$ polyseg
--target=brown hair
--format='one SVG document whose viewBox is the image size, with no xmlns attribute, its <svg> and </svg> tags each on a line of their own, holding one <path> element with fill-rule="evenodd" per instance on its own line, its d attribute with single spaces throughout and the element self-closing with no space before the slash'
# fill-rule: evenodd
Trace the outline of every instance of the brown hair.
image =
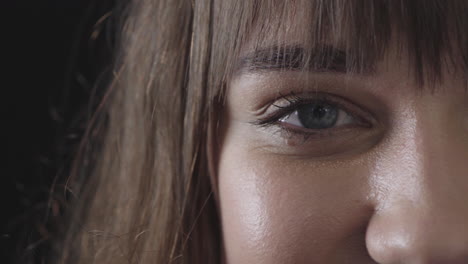
<svg viewBox="0 0 468 264">
<path fill-rule="evenodd" d="M 376 0 L 366 2 L 339 0 L 248 0 L 135 0 L 130 3 L 122 33 L 117 71 L 92 130 L 103 136 L 92 142 L 88 136 L 84 144 L 91 147 L 91 152 L 78 159 L 78 167 L 70 181 L 79 198 L 70 217 L 69 228 L 64 239 L 58 247 L 58 263 L 222 263 L 222 238 L 216 198 L 216 130 L 224 99 L 224 92 L 237 65 L 239 55 L 246 43 L 254 41 L 254 49 L 260 48 L 264 39 L 273 36 L 277 42 L 267 55 L 271 60 L 278 59 L 277 49 L 284 49 L 284 33 L 291 29 L 283 21 L 294 18 L 298 12 L 305 12 L 309 21 L 301 21 L 304 40 L 307 56 L 298 58 L 291 54 L 289 59 L 312 65 L 329 60 L 331 56 L 325 56 L 328 46 L 339 46 L 346 55 L 346 66 L 349 71 L 368 69 L 383 56 L 391 43 L 397 43 L 399 51 L 408 54 L 418 84 L 440 80 L 442 67 L 452 65 L 466 77 L 468 66 L 468 2 L 427 0 L 390 1 Z"/>
</svg>

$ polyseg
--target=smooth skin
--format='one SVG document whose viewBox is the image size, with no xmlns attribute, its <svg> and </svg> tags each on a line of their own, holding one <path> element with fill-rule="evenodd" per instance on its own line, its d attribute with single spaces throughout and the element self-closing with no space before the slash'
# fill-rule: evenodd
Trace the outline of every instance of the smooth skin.
<svg viewBox="0 0 468 264">
<path fill-rule="evenodd" d="M 468 262 L 468 94 L 464 83 L 453 70 L 445 69 L 442 82 L 433 85 L 434 92 L 427 86 L 417 87 L 406 57 L 389 53 L 378 65 L 375 73 L 368 75 L 312 72 L 306 76 L 295 72 L 280 72 L 240 73 L 230 82 L 222 127 L 217 174 L 225 252 L 225 259 L 228 264 L 345 263 L 459 264 Z M 345 100 L 346 110 L 365 120 L 367 125 L 356 123 L 331 129 L 315 136 L 294 135 L 281 130 L 281 126 L 307 131 L 285 122 L 267 126 L 260 126 L 254 122 L 279 109 L 273 105 L 279 94 L 286 95 L 293 91 L 297 97 L 309 97 L 324 93 Z"/>
</svg>

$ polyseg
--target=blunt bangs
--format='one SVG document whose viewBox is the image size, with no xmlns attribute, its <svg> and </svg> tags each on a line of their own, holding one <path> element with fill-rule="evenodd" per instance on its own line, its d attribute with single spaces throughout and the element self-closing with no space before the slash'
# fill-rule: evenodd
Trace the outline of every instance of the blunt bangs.
<svg viewBox="0 0 468 264">
<path fill-rule="evenodd" d="M 336 60 L 340 60 L 347 72 L 357 72 L 372 71 L 377 63 L 382 60 L 392 46 L 399 54 L 407 57 L 410 67 L 410 73 L 419 86 L 432 86 L 442 79 L 443 71 L 447 70 L 452 74 L 462 75 L 466 83 L 468 70 L 468 1 L 421 0 L 399 1 L 374 0 L 370 1 L 328 0 L 290 0 L 286 1 L 270 0 L 238 1 L 221 1 L 215 9 L 213 59 L 224 55 L 227 62 L 225 79 L 233 75 L 240 63 L 256 67 L 256 61 L 276 61 L 287 66 L 278 68 L 296 67 L 302 69 L 309 67 L 334 67 Z M 237 61 L 246 45 L 254 48 L 248 51 L 260 56 L 248 61 Z M 288 33 L 296 30 L 295 36 L 300 36 L 300 39 L 290 39 Z M 218 64 L 214 69 L 218 69 L 223 65 Z M 215 47 L 224 47 L 220 51 Z M 302 52 L 297 52 L 299 45 Z M 225 54 L 230 50 L 233 54 Z"/>
</svg>

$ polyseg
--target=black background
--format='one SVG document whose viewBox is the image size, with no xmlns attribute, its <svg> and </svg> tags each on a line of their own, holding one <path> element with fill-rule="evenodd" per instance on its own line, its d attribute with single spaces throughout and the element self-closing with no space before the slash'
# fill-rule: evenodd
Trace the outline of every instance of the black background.
<svg viewBox="0 0 468 264">
<path fill-rule="evenodd" d="M 111 55 L 114 50 L 114 31 L 117 27 L 118 15 L 115 0 L 0 0 L 0 93 L 2 114 L 1 139 L 1 147 L 3 154 L 1 170 L 1 194 L 0 263 L 49 263 L 45 258 L 49 251 L 49 240 L 55 236 L 53 216 L 57 214 L 57 210 L 50 210 L 55 206 L 62 206 L 59 193 L 64 192 L 63 183 L 87 121 L 93 113 L 94 106 L 90 98 L 97 102 L 107 81 L 111 67 Z"/>
</svg>

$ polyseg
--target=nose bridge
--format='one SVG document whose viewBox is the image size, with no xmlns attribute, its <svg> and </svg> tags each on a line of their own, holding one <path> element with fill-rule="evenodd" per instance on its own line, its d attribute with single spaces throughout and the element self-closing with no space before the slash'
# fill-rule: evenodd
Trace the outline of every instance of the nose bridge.
<svg viewBox="0 0 468 264">
<path fill-rule="evenodd" d="M 458 130 L 452 121 L 447 119 L 443 112 L 431 111 L 413 111 L 405 116 L 404 126 L 387 143 L 387 152 L 378 158 L 373 185 L 376 192 L 376 211 L 369 224 L 366 237 L 366 242 L 370 255 L 379 263 L 468 263 L 468 149 L 466 131 Z"/>
</svg>

